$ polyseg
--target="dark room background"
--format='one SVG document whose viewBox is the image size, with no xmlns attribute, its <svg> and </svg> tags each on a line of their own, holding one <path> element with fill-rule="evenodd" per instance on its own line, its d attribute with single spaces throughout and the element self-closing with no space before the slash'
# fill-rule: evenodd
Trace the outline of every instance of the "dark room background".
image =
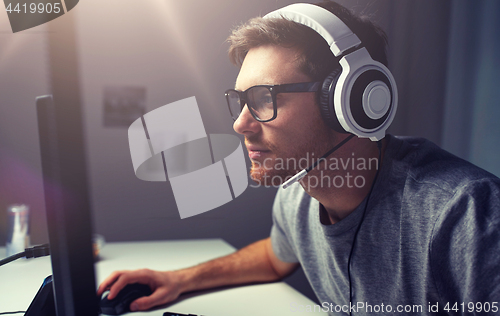
<svg viewBox="0 0 500 316">
<path fill-rule="evenodd" d="M 118 88 L 139 91 L 147 112 L 169 103 L 192 96 L 196 96 L 207 133 L 234 133 L 224 98 L 224 91 L 233 86 L 238 70 L 228 60 L 226 38 L 232 28 L 254 16 L 260 15 L 297 1 L 277 0 L 229 1 L 175 0 L 84 0 L 77 7 L 58 19 L 71 19 L 75 26 L 77 75 L 83 107 L 89 186 L 95 232 L 103 235 L 108 242 L 121 241 L 221 238 L 237 248 L 269 235 L 271 224 L 271 207 L 276 188 L 249 188 L 237 199 L 212 211 L 187 219 L 180 219 L 169 183 L 141 181 L 134 176 L 129 152 L 126 126 L 105 124 L 104 105 L 107 91 Z M 447 0 L 338 0 L 341 4 L 370 17 L 386 31 L 389 39 L 389 63 L 399 87 L 399 110 L 390 129 L 391 134 L 425 137 L 457 155 L 499 176 L 500 172 L 500 107 L 500 0 Z M 35 97 L 51 93 L 50 74 L 59 68 L 58 63 L 49 61 L 50 38 L 58 30 L 44 25 L 13 34 L 5 11 L 0 10 L 0 246 L 5 244 L 7 206 L 16 203 L 29 204 L 31 212 L 31 239 L 33 244 L 47 242 L 47 236 L 35 104 Z M 308 296 L 312 295 L 303 276 L 299 272 L 288 281 Z"/>
</svg>

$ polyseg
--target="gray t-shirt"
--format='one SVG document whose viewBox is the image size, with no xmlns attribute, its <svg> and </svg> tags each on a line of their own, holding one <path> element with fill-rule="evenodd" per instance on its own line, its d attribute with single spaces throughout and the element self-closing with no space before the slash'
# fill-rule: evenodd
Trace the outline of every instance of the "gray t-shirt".
<svg viewBox="0 0 500 316">
<path fill-rule="evenodd" d="M 301 306 L 306 310 L 316 308 L 334 315 L 348 314 L 349 305 L 358 307 L 349 309 L 353 315 L 378 314 L 392 315 L 431 314 L 438 310 L 442 314 L 483 314 L 486 310 L 492 315 L 500 314 L 500 179 L 473 165 L 450 154 L 425 139 L 388 136 L 388 146 L 355 245 L 351 263 L 351 273 L 353 300 L 350 305 L 347 263 L 356 229 L 361 219 L 366 200 L 344 219 L 332 225 L 323 225 L 320 221 L 320 203 L 306 193 L 298 183 L 285 190 L 279 188 L 273 207 L 273 226 L 271 232 L 273 250 L 282 261 L 300 263 L 320 302 L 320 306 Z"/>
</svg>

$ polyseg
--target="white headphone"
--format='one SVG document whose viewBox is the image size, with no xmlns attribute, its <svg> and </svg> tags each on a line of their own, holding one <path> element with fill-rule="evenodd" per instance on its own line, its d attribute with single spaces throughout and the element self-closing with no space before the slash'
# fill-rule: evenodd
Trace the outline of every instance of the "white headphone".
<svg viewBox="0 0 500 316">
<path fill-rule="evenodd" d="M 377 141 L 385 137 L 385 133 L 394 118 L 397 107 L 397 89 L 395 81 L 389 69 L 381 63 L 372 59 L 365 47 L 351 51 L 361 45 L 361 41 L 339 18 L 329 11 L 316 5 L 301 3 L 297 3 L 272 12 L 264 16 L 264 18 L 284 18 L 308 26 L 322 36 L 328 44 L 335 57 L 342 57 L 339 61 L 341 68 L 335 70 L 327 76 L 323 83 L 319 101 L 320 112 L 326 123 L 333 129 L 339 132 L 347 132 L 363 138 L 369 138 L 373 141 Z M 342 55 L 349 50 L 348 54 Z"/>
</svg>

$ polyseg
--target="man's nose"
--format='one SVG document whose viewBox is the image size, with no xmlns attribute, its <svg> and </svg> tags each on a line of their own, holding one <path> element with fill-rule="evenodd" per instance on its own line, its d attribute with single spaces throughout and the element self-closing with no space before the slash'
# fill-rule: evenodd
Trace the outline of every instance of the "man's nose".
<svg viewBox="0 0 500 316">
<path fill-rule="evenodd" d="M 250 112 L 249 108 L 248 110 L 248 105 L 245 105 L 242 110 L 236 121 L 235 121 L 233 125 L 233 129 L 238 133 L 243 135 L 251 133 L 255 133 L 259 130 L 260 126 L 260 122 L 255 119 Z"/>
</svg>

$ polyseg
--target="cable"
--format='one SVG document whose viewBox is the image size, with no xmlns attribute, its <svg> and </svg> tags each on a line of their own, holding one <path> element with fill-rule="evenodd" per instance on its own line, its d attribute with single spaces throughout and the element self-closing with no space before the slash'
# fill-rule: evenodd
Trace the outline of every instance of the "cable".
<svg viewBox="0 0 500 316">
<path fill-rule="evenodd" d="M 6 264 L 23 257 L 30 258 L 35 258 L 50 255 L 50 249 L 49 244 L 45 244 L 27 248 L 26 248 L 24 252 L 17 253 L 4 259 L 0 260 L 0 266 Z M 25 314 L 27 311 L 14 311 L 12 312 L 0 312 L 0 315 Z"/>
<path fill-rule="evenodd" d="M 24 257 L 25 253 L 26 252 L 22 252 L 8 257 L 4 259 L 0 260 L 0 266 L 8 263 L 18 259 Z"/>
<path fill-rule="evenodd" d="M 289 187 L 289 186 L 302 179 L 308 173 L 314 168 L 322 161 L 326 161 L 326 158 L 341 147 L 356 135 L 352 134 L 351 135 L 347 137 L 342 141 L 326 153 L 321 157 L 314 163 L 305 169 L 296 174 L 292 177 L 282 184 L 282 188 L 285 189 Z"/>
<path fill-rule="evenodd" d="M 308 172 L 315 168 L 318 164 L 330 155 L 341 147 L 356 135 L 352 134 L 346 138 L 330 150 L 326 153 L 319 159 L 313 164 L 307 168 L 305 170 Z"/>
<path fill-rule="evenodd" d="M 35 258 L 50 255 L 50 249 L 49 244 L 45 244 L 41 245 L 38 245 L 30 248 L 26 248 L 25 251 L 8 257 L 4 259 L 0 260 L 0 266 L 11 262 L 20 258 L 25 257 L 28 259 L 31 258 Z"/>
<path fill-rule="evenodd" d="M 34 258 L 50 255 L 50 249 L 49 244 L 42 244 L 44 245 L 40 245 L 25 249 L 25 256 L 28 260 L 30 258 Z"/>
<path fill-rule="evenodd" d="M 377 170 L 373 181 L 371 185 L 363 211 L 361 219 L 354 235 L 353 241 L 349 255 L 347 266 L 349 285 L 349 304 L 350 302 L 349 311 L 349 315 L 352 315 L 351 310 L 351 306 L 353 298 L 352 297 L 352 285 L 350 269 L 352 258 L 353 252 L 359 231 L 361 226 L 364 219 L 367 208 L 373 189 L 379 173 L 381 165 L 381 161 L 382 143 L 381 141 L 377 141 L 377 145 L 379 152 L 379 157 L 377 165 Z"/>
</svg>

